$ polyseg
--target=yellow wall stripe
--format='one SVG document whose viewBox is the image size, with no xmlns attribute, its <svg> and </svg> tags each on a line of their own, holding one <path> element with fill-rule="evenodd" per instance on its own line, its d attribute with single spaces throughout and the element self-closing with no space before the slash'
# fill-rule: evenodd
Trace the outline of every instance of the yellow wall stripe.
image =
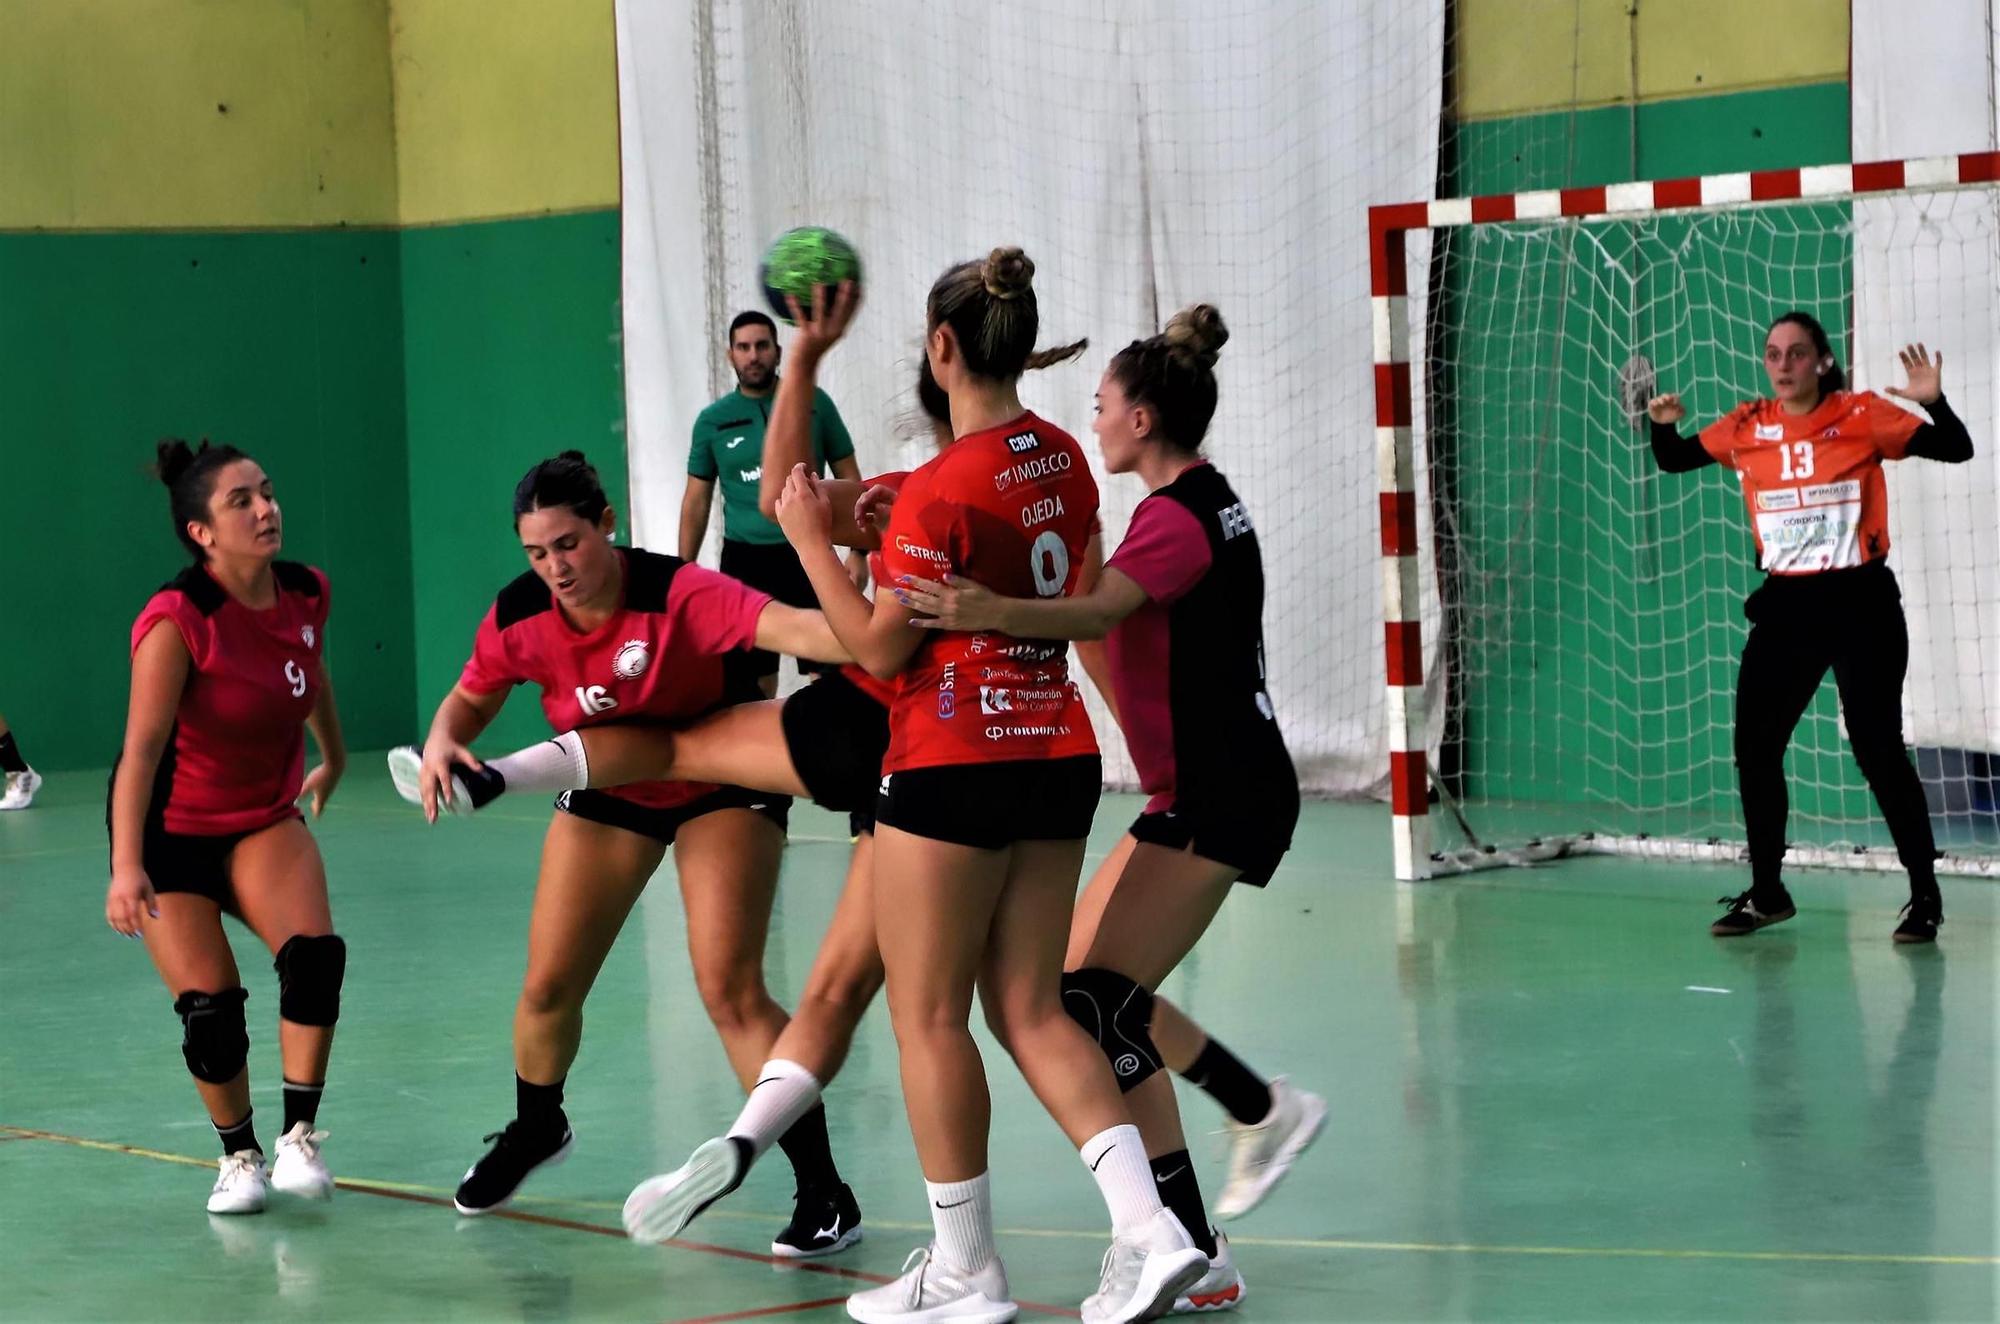
<svg viewBox="0 0 2000 1324">
<path fill-rule="evenodd" d="M 1846 80 L 1850 20 L 1847 0 L 1796 0 L 1781 6 L 1745 0 L 1459 0 L 1458 115 L 1469 120 L 1674 98 Z"/>
</svg>

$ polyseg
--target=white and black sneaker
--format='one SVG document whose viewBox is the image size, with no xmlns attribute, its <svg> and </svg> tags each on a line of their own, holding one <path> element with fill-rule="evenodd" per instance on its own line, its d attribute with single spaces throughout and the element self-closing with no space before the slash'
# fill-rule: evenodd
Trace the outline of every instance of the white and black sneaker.
<svg viewBox="0 0 2000 1324">
<path fill-rule="evenodd" d="M 1719 937 L 1743 936 L 1768 926 L 1793 918 L 1796 914 L 1796 907 L 1788 892 L 1781 884 L 1766 894 L 1761 894 L 1754 888 L 1737 895 L 1720 897 L 1717 903 L 1727 907 L 1725 914 L 1709 926 L 1711 935 Z"/>
<path fill-rule="evenodd" d="M 451 796 L 449 804 L 440 799 L 439 812 L 460 816 L 469 815 L 498 798 L 506 789 L 505 777 L 489 768 L 476 768 L 456 761 L 451 768 Z M 388 752 L 387 763 L 396 790 L 405 802 L 422 805 L 421 779 L 422 751 L 415 746 L 398 746 Z"/>
<path fill-rule="evenodd" d="M 534 1129 L 515 1119 L 500 1132 L 487 1134 L 483 1139 L 494 1146 L 468 1169 L 454 1196 L 454 1207 L 459 1214 L 468 1217 L 486 1214 L 511 1202 L 526 1179 L 539 1168 L 562 1162 L 574 1145 L 574 1134 L 565 1122 L 559 1133 Z"/>
<path fill-rule="evenodd" d="M 219 1161 L 219 1174 L 206 1203 L 209 1214 L 226 1215 L 260 1213 L 266 1206 L 269 1187 L 268 1173 L 263 1152 L 248 1148 L 225 1155 Z"/>
<path fill-rule="evenodd" d="M 702 1143 L 679 1169 L 644 1180 L 631 1192 L 623 1206 L 622 1221 L 631 1239 L 658 1244 L 676 1237 L 707 1208 L 740 1185 L 748 1171 L 752 1152 L 749 1141 L 734 1137 L 718 1137 Z"/>
<path fill-rule="evenodd" d="M 0 780 L 0 811 L 25 809 L 31 807 L 37 793 L 43 782 L 43 778 L 30 767 L 17 772 L 7 772 Z"/>
<path fill-rule="evenodd" d="M 771 1253 L 781 1258 L 795 1259 L 823 1257 L 841 1252 L 859 1243 L 863 1238 L 860 1210 L 850 1188 L 843 1182 L 834 1187 L 799 1191 L 795 1195 L 795 1210 L 792 1219 L 772 1243 Z"/>
</svg>

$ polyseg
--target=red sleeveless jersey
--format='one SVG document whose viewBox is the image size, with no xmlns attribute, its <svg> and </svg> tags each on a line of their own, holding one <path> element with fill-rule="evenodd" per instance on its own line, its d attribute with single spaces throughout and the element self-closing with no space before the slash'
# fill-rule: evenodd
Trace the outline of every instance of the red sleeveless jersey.
<svg viewBox="0 0 2000 1324">
<path fill-rule="evenodd" d="M 947 571 L 1012 597 L 1060 596 L 1073 593 L 1097 519 L 1098 493 L 1084 456 L 1073 437 L 1029 412 L 1002 426 L 966 435 L 909 475 L 894 507 L 882 552 L 885 583 L 906 574 L 935 579 Z M 1096 753 L 1094 731 L 1068 671 L 1068 643 L 959 632 L 925 632 L 924 641 L 897 681 L 884 774 L 911 768 L 1071 757 Z"/>
<path fill-rule="evenodd" d="M 470 694 L 489 695 L 522 683 L 540 686 L 542 710 L 553 731 L 620 722 L 684 723 L 733 702 L 762 695 L 726 693 L 724 659 L 728 653 L 753 647 L 758 617 L 772 598 L 734 579 L 677 559 L 635 548 L 624 552 L 624 600 L 618 613 L 587 634 L 571 625 L 556 605 L 546 584 L 530 570 L 502 589 L 478 629 L 473 652 L 458 681 Z M 709 783 L 648 781 L 607 789 L 603 792 L 645 807 L 670 809 L 717 789 Z"/>
<path fill-rule="evenodd" d="M 270 609 L 254 610 L 231 596 L 203 565 L 191 567 L 151 597 L 134 623 L 129 641 L 133 652 L 156 626 L 176 628 L 191 658 L 190 671 L 155 778 L 148 818 L 177 835 L 215 836 L 253 832 L 299 814 L 294 803 L 302 787 L 306 722 L 320 691 L 325 628 L 331 603 L 327 578 L 317 568 L 281 560 L 273 565 L 278 600 Z"/>
</svg>

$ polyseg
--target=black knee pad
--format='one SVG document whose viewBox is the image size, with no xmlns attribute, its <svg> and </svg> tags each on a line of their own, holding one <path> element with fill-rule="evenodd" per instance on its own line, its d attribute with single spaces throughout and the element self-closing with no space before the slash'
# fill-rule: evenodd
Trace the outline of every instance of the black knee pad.
<svg viewBox="0 0 2000 1324">
<path fill-rule="evenodd" d="M 1108 969 L 1093 967 L 1065 973 L 1060 981 L 1064 1010 L 1085 1029 L 1099 1045 L 1111 1065 L 1121 1091 L 1129 1092 L 1164 1066 L 1149 1033 L 1154 994 L 1129 978 Z"/>
<path fill-rule="evenodd" d="M 177 996 L 173 1010 L 184 1022 L 183 1054 L 189 1070 L 198 1080 L 219 1085 L 234 1080 L 246 1066 L 249 1043 L 244 1011 L 247 994 L 241 987 L 216 992 L 188 991 Z"/>
<path fill-rule="evenodd" d="M 337 935 L 309 936 L 293 936 L 280 947 L 273 965 L 280 979 L 280 1017 L 299 1025 L 327 1027 L 337 1023 L 346 956 L 345 942 Z"/>
</svg>

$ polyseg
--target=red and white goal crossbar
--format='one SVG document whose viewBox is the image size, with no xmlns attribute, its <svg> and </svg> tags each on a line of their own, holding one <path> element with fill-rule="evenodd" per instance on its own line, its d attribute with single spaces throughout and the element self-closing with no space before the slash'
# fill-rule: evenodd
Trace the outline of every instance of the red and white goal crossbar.
<svg viewBox="0 0 2000 1324">
<path fill-rule="evenodd" d="M 1495 222 L 1595 218 L 1802 200 L 1830 200 L 1891 191 L 1935 191 L 2000 183 L 2000 151 L 1941 157 L 1760 171 L 1373 206 L 1368 211 L 1377 443 L 1383 564 L 1383 595 L 1391 793 L 1396 878 L 1417 879 L 1430 874 L 1426 733 L 1412 427 L 1413 411 L 1405 237 L 1409 231 Z"/>
</svg>

